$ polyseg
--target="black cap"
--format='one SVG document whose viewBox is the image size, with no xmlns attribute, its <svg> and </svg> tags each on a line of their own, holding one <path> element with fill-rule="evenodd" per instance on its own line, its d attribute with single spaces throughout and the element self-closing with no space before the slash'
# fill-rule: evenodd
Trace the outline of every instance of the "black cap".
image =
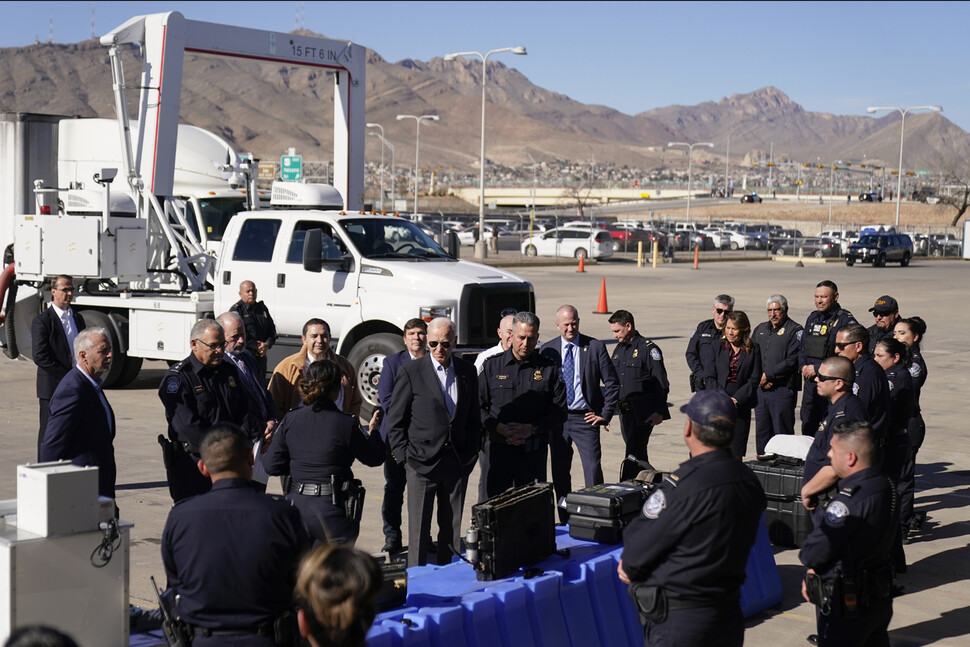
<svg viewBox="0 0 970 647">
<path fill-rule="evenodd" d="M 680 408 L 681 412 L 686 413 L 689 418 L 696 423 L 708 426 L 713 426 L 717 424 L 716 418 L 726 417 L 733 423 L 736 419 L 736 413 L 737 409 L 731 398 L 725 392 L 708 389 L 697 391 L 689 403 Z"/>
<path fill-rule="evenodd" d="M 898 303 L 893 297 L 886 295 L 877 298 L 873 307 L 868 310 L 871 312 L 881 314 L 887 314 L 898 311 Z"/>
</svg>

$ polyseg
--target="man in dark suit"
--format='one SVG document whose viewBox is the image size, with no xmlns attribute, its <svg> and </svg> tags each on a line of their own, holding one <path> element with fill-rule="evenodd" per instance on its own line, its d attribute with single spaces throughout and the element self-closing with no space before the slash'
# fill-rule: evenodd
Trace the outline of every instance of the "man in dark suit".
<svg viewBox="0 0 970 647">
<path fill-rule="evenodd" d="M 77 334 L 85 328 L 83 318 L 72 310 L 71 305 L 74 294 L 73 279 L 69 276 L 59 275 L 52 282 L 52 305 L 35 317 L 31 327 L 33 361 L 37 364 L 36 391 L 39 402 L 39 428 L 37 444 L 39 458 L 50 412 L 50 401 L 59 383 L 72 368 L 74 361 L 73 343 Z"/>
<path fill-rule="evenodd" d="M 113 499 L 115 495 L 116 465 L 114 456 L 115 416 L 101 389 L 101 378 L 110 368 L 112 350 L 106 331 L 101 328 L 91 328 L 78 333 L 74 341 L 76 365 L 60 382 L 50 401 L 50 416 L 40 451 L 40 461 L 69 460 L 80 466 L 97 466 L 99 470 L 99 495 Z"/>
<path fill-rule="evenodd" d="M 388 427 L 386 414 L 381 421 L 381 435 L 387 446 L 387 458 L 384 462 L 383 468 L 385 480 L 384 497 L 381 510 L 382 514 L 385 544 L 381 551 L 391 554 L 402 552 L 402 510 L 407 479 L 404 464 L 396 462 L 391 455 L 391 449 L 387 439 Z M 386 357 L 383 363 L 378 388 L 380 404 L 385 413 L 390 409 L 396 373 L 401 366 L 411 361 L 423 358 L 427 351 L 427 323 L 421 318 L 412 318 L 405 323 L 403 338 L 406 348 L 398 353 Z"/>
<path fill-rule="evenodd" d="M 578 311 L 571 305 L 563 305 L 556 311 L 556 326 L 561 336 L 542 345 L 541 353 L 560 364 L 566 388 L 568 413 L 561 432 L 552 431 L 550 441 L 551 470 L 557 501 L 572 491 L 570 471 L 573 457 L 573 442 L 579 451 L 586 487 L 602 484 L 604 479 L 601 461 L 600 426 L 607 426 L 616 410 L 619 388 L 617 374 L 603 343 L 580 333 Z M 568 512 L 559 508 L 560 521 L 568 521 Z"/>
<path fill-rule="evenodd" d="M 437 564 L 442 565 L 451 561 L 451 547 L 456 545 L 460 538 L 462 513 L 468 478 L 481 447 L 482 437 L 478 395 L 478 379 L 474 365 L 452 355 L 457 336 L 454 322 L 445 318 L 433 319 L 428 328 L 428 344 L 430 351 L 424 358 L 403 364 L 397 372 L 387 421 L 388 439 L 394 461 L 406 464 L 409 526 L 408 565 L 413 566 L 426 565 L 433 506 L 437 500 Z"/>
</svg>

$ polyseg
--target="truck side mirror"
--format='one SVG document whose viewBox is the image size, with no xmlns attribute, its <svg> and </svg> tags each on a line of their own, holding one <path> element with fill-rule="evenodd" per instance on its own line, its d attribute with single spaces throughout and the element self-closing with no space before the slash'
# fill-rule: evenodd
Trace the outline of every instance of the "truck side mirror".
<svg viewBox="0 0 970 647">
<path fill-rule="evenodd" d="M 306 271 L 318 273 L 322 271 L 323 231 L 318 228 L 306 230 L 304 242 L 303 255 L 303 266 Z"/>
</svg>

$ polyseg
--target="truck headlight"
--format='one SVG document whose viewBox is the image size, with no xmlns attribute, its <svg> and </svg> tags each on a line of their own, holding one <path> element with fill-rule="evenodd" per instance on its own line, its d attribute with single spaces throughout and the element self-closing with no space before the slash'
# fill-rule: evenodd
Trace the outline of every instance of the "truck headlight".
<svg viewBox="0 0 970 647">
<path fill-rule="evenodd" d="M 429 323 L 432 319 L 442 317 L 451 318 L 452 314 L 452 308 L 449 306 L 426 306 L 420 308 L 420 318 Z"/>
</svg>

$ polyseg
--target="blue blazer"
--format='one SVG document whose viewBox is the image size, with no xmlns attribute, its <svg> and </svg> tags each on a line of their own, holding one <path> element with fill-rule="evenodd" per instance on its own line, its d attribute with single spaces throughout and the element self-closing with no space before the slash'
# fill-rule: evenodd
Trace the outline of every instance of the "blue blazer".
<svg viewBox="0 0 970 647">
<path fill-rule="evenodd" d="M 38 399 L 51 399 L 59 383 L 73 367 L 73 358 L 60 320 L 53 307 L 49 307 L 32 320 L 31 331 L 32 357 L 38 368 L 36 379 L 36 391 Z M 72 308 L 77 333 L 85 329 L 85 322 L 80 314 Z"/>
<path fill-rule="evenodd" d="M 479 402 L 478 376 L 474 365 L 455 356 L 451 359 L 456 373 L 457 399 L 454 413 L 449 416 L 440 384 L 429 353 L 425 357 L 402 365 L 396 374 L 390 408 L 387 414 L 388 443 L 394 460 L 400 463 L 406 462 L 420 474 L 429 474 L 441 465 L 441 469 L 457 471 L 450 476 L 467 475 L 471 471 L 481 449 L 483 436 Z M 457 459 L 457 464 L 450 461 L 452 456 Z"/>
<path fill-rule="evenodd" d="M 384 410 L 384 414 L 381 420 L 380 431 L 382 438 L 387 442 L 387 414 L 390 410 L 395 378 L 397 372 L 400 367 L 412 361 L 413 361 L 409 351 L 407 349 L 386 357 L 383 363 L 378 387 L 378 391 L 380 406 Z"/>
<path fill-rule="evenodd" d="M 619 382 L 615 367 L 607 351 L 604 343 L 580 333 L 574 343 L 579 346 L 579 366 L 582 394 L 590 408 L 609 423 L 616 411 L 619 394 Z M 560 336 L 543 344 L 539 351 L 562 366 L 562 354 L 563 340 Z"/>
<path fill-rule="evenodd" d="M 115 499 L 116 466 L 113 445 L 115 433 L 115 418 L 109 403 L 110 417 L 106 413 L 97 391 L 80 369 L 72 369 L 61 381 L 51 399 L 49 420 L 41 448 L 40 460 L 45 461 L 69 460 L 77 466 L 97 466 L 99 470 L 99 495 Z"/>
</svg>

